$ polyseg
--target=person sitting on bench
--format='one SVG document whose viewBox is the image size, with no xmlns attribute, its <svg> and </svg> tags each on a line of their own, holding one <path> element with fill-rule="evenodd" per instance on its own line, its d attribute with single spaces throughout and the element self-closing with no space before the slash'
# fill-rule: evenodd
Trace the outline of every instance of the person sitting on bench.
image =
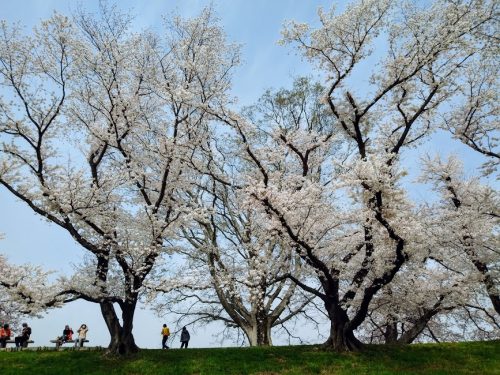
<svg viewBox="0 0 500 375">
<path fill-rule="evenodd" d="M 4 324 L 3 327 L 0 327 L 0 348 L 6 348 L 7 339 L 8 340 L 9 340 L 12 334 L 9 324 Z"/>
<path fill-rule="evenodd" d="M 72 341 L 73 340 L 72 335 L 73 337 L 73 330 L 68 326 L 70 325 L 66 325 L 63 331 L 63 335 L 58 337 L 57 340 L 57 347 L 62 345 L 63 343 Z"/>
<path fill-rule="evenodd" d="M 22 331 L 20 336 L 16 336 L 15 339 L 15 344 L 17 348 L 22 347 L 27 347 L 28 342 L 31 334 L 31 329 L 28 325 L 27 323 L 23 323 L 22 326 Z"/>
<path fill-rule="evenodd" d="M 86 339 L 86 335 L 88 331 L 88 326 L 87 328 L 86 324 L 82 324 L 78 330 L 77 329 L 78 336 L 78 340 L 75 340 L 75 346 L 76 348 L 78 343 L 79 345 L 80 348 L 84 346 L 83 345 Z"/>
</svg>

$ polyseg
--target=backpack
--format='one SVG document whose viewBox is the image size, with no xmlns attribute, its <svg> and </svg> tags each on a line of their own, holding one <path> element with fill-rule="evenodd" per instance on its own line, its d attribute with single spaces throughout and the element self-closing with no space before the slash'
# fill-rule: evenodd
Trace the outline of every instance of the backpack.
<svg viewBox="0 0 500 375">
<path fill-rule="evenodd" d="M 26 332 L 27 335 L 30 336 L 32 332 L 31 327 L 27 327 Z"/>
</svg>

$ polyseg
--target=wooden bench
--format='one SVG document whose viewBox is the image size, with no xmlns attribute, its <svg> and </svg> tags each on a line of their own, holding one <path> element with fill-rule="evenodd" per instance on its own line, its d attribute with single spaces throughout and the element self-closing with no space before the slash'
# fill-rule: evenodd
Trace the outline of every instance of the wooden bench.
<svg viewBox="0 0 500 375">
<path fill-rule="evenodd" d="M 28 344 L 32 344 L 35 342 L 32 340 L 28 340 L 24 342 L 22 346 L 23 348 L 27 348 L 28 346 Z M 6 343 L 9 344 L 15 344 L 15 340 L 7 340 Z"/>
<path fill-rule="evenodd" d="M 67 344 L 76 344 L 80 341 L 78 339 L 76 340 L 70 340 L 64 341 L 54 340 L 50 340 L 50 342 L 56 344 L 56 348 L 58 348 L 62 345 Z M 85 343 L 87 343 L 90 341 L 86 339 L 82 341 Z"/>
</svg>

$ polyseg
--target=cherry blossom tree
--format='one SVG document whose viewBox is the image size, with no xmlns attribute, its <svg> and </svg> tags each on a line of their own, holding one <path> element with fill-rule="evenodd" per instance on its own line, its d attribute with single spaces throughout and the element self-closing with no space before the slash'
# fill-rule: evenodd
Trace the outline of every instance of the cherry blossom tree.
<svg viewBox="0 0 500 375">
<path fill-rule="evenodd" d="M 500 156 L 498 145 L 500 127 L 497 120 L 500 112 L 498 103 L 500 63 L 498 59 L 498 44 L 493 35 L 498 34 L 498 29 L 486 30 L 487 43 L 477 56 L 474 56 L 465 73 L 463 79 L 456 83 L 453 108 L 443 115 L 443 128 L 449 130 L 455 138 L 461 141 L 475 151 L 485 156 L 487 160 L 483 165 L 483 173 L 487 175 L 497 172 Z"/>
<path fill-rule="evenodd" d="M 49 279 L 52 273 L 43 270 L 42 268 L 28 264 L 19 265 L 15 265 L 9 262 L 6 256 L 0 254 L 0 269 L 2 269 L 0 276 L 0 322 L 5 323 L 9 323 L 11 326 L 18 325 L 20 320 L 24 316 L 39 316 L 49 308 L 60 307 L 65 301 L 64 294 L 62 294 L 57 282 L 50 282 Z"/>
<path fill-rule="evenodd" d="M 272 218 L 272 228 L 293 243 L 296 253 L 316 272 L 321 291 L 288 275 L 298 286 L 322 299 L 331 322 L 330 336 L 325 344 L 337 350 L 354 350 L 362 346 L 354 333 L 366 319 L 375 296 L 386 286 L 392 283 L 396 276 L 412 258 L 422 257 L 424 238 L 423 222 L 401 183 L 406 171 L 401 164 L 400 154 L 427 137 L 437 125 L 438 112 L 453 96 L 453 83 L 461 79 L 469 62 L 484 46 L 482 39 L 475 37 L 495 23 L 496 5 L 494 1 L 435 2 L 426 10 L 412 3 L 373 0 L 351 3 L 342 14 L 319 11 L 321 26 L 312 30 L 308 25 L 291 22 L 283 31 L 283 42 L 296 45 L 300 53 L 324 72 L 327 89 L 324 102 L 335 121 L 321 131 L 311 130 L 303 123 L 299 129 L 285 131 L 278 126 L 269 125 L 274 131 L 267 130 L 250 118 L 227 110 L 220 110 L 219 119 L 233 129 L 240 145 L 242 159 L 253 165 L 253 169 L 239 177 L 250 202 Z M 333 147 L 337 133 L 331 129 L 340 129 L 351 153 L 347 159 L 340 157 Z M 387 38 L 387 50 L 378 61 L 369 60 L 374 40 Z M 375 65 L 365 90 L 355 89 L 354 76 L 366 77 L 366 60 Z"/>
<path fill-rule="evenodd" d="M 466 258 L 466 262 L 471 266 L 471 270 L 482 283 L 484 290 L 497 314 L 500 315 L 500 271 L 499 264 L 500 254 L 498 250 L 499 246 L 498 228 L 499 222 L 499 198 L 496 190 L 481 183 L 478 178 L 467 179 L 463 176 L 461 164 L 455 157 L 445 161 L 437 157 L 427 159 L 424 179 L 432 182 L 434 187 L 441 195 L 441 202 L 435 209 L 439 218 L 439 224 L 432 227 L 436 230 L 435 235 L 443 245 Z M 446 230 L 446 234 L 438 231 L 443 228 Z"/>
<path fill-rule="evenodd" d="M 97 16 L 81 10 L 72 20 L 58 13 L 35 28 L 32 35 L 24 35 L 18 27 L 1 23 L 0 52 L 0 75 L 2 79 L 2 97 L 0 101 L 0 184 L 35 212 L 66 231 L 90 255 L 72 276 L 62 280 L 63 292 L 70 299 L 78 298 L 99 304 L 111 336 L 109 352 L 127 354 L 138 350 L 133 337 L 133 317 L 146 279 L 163 256 L 174 251 L 177 230 L 197 215 L 185 200 L 187 192 L 195 186 L 196 176 L 188 165 L 198 157 L 198 144 L 209 135 L 205 106 L 226 101 L 232 67 L 238 63 L 238 48 L 228 44 L 212 10 L 207 8 L 196 18 L 186 20 L 167 16 L 163 36 L 147 31 L 131 32 L 131 16 L 103 3 Z"/>
<path fill-rule="evenodd" d="M 380 342 L 406 344 L 418 339 L 425 331 L 424 338 L 436 341 L 495 338 L 500 334 L 495 305 L 498 299 L 498 264 L 499 255 L 496 251 L 498 236 L 497 192 L 490 187 L 481 184 L 478 178 L 464 179 L 461 170 L 461 164 L 455 157 L 444 163 L 439 157 L 423 159 L 424 169 L 420 182 L 430 182 L 439 195 L 439 202 L 423 206 L 419 211 L 423 221 L 424 241 L 418 241 L 423 248 L 420 257 L 412 257 L 389 285 L 383 288 L 374 299 L 371 308 L 363 336 L 371 342 Z M 462 200 L 456 207 L 454 203 L 458 190 Z"/>
<path fill-rule="evenodd" d="M 248 205 L 246 193 L 241 193 L 241 183 L 231 171 L 248 169 L 248 165 L 233 155 L 235 151 L 225 134 L 220 142 L 209 140 L 205 146 L 206 162 L 195 166 L 205 177 L 198 194 L 190 200 L 209 213 L 207 218 L 190 227 L 183 228 L 183 237 L 192 245 L 184 251 L 189 265 L 180 271 L 186 281 L 172 290 L 172 283 L 166 279 L 167 288 L 160 285 L 152 286 L 152 290 L 161 290 L 168 292 L 159 304 L 160 311 L 174 312 L 179 315 L 181 320 L 190 319 L 190 324 L 198 322 L 223 321 L 226 327 L 241 329 L 251 346 L 272 345 L 271 329 L 278 326 L 291 338 L 299 339 L 288 327 L 300 317 L 306 316 L 308 321 L 316 324 L 307 306 L 314 297 L 296 289 L 296 284 L 282 275 L 291 275 L 298 280 L 311 276 L 303 273 L 301 260 L 291 245 L 269 226 L 269 215 L 264 215 Z M 319 130 L 328 123 L 330 117 L 319 100 L 323 90 L 320 85 L 313 85 L 305 77 L 296 80 L 292 90 L 268 90 L 256 104 L 243 111 L 255 119 L 264 121 L 271 118 L 283 128 L 292 131 L 306 121 L 311 129 Z"/>
<path fill-rule="evenodd" d="M 408 343 L 418 339 L 417 333 L 427 332 L 423 336 L 435 341 L 446 340 L 494 339 L 499 336 L 498 293 L 498 262 L 500 255 L 496 250 L 498 241 L 498 194 L 494 189 L 481 183 L 477 177 L 467 179 L 463 176 L 461 163 L 452 156 L 447 162 L 438 157 L 425 157 L 422 182 L 431 182 L 441 199 L 422 210 L 426 222 L 425 229 L 428 250 L 420 267 L 410 267 L 411 260 L 382 294 L 376 297 L 369 319 L 375 329 L 366 331 L 371 334 L 370 341 L 382 340 L 391 343 Z M 407 277 L 408 269 L 418 272 L 419 277 Z"/>
<path fill-rule="evenodd" d="M 359 334 L 389 342 L 411 342 L 424 332 L 437 338 L 433 324 L 447 319 L 475 324 L 480 328 L 499 325 L 487 302 L 498 312 L 498 198 L 494 189 L 464 178 L 453 165 L 436 159 L 425 163 L 424 181 L 431 182 L 443 200 L 437 204 L 421 204 L 410 200 L 406 151 L 419 146 L 438 128 L 447 128 L 463 142 L 490 159 L 484 172 L 491 173 L 497 164 L 497 77 L 498 3 L 494 0 L 436 0 L 426 8 L 410 1 L 362 0 L 350 3 L 342 13 L 319 10 L 319 28 L 290 21 L 284 28 L 282 44 L 293 44 L 301 55 L 318 68 L 323 84 L 310 84 L 307 79 L 298 80 L 292 90 L 268 91 L 256 105 L 242 111 L 231 111 L 228 93 L 232 69 L 238 62 L 238 46 L 229 45 L 210 8 L 192 20 L 166 18 L 164 36 L 149 31 L 131 32 L 131 17 L 103 4 L 100 17 L 81 11 L 73 20 L 57 14 L 40 25 L 31 36 L 24 36 L 17 26 L 0 25 L 0 74 L 2 81 L 0 104 L 0 185 L 39 214 L 66 231 L 90 254 L 72 276 L 59 280 L 58 302 L 81 298 L 99 304 L 111 335 L 110 352 L 127 353 L 137 351 L 132 332 L 135 308 L 146 287 L 169 292 L 174 300 L 197 299 L 192 312 L 202 319 L 220 319 L 243 329 L 251 344 L 271 344 L 270 329 L 298 315 L 312 298 L 321 300 L 331 325 L 325 345 L 339 351 L 360 349 Z M 158 281 L 166 254 L 185 255 L 191 272 L 173 272 L 174 277 Z M 5 279 L 3 287 L 15 291 L 16 281 Z M 310 296 L 297 299 L 297 286 Z M 225 125 L 224 129 L 212 129 L 213 120 Z M 424 279 L 429 282 L 415 294 L 414 290 Z M 199 281 L 205 273 L 211 276 L 204 284 Z"/>
<path fill-rule="evenodd" d="M 208 202 L 211 213 L 207 220 L 183 229 L 184 237 L 192 246 L 182 251 L 187 259 L 187 265 L 181 269 L 174 278 L 182 283 L 173 283 L 167 278 L 163 278 L 158 285 L 151 286 L 154 291 L 162 291 L 166 293 L 158 304 L 161 313 L 174 313 L 179 316 L 179 325 L 193 325 L 221 321 L 227 329 L 236 328 L 242 331 L 250 346 L 261 346 L 272 345 L 271 329 L 282 327 L 287 335 L 297 338 L 288 329 L 286 323 L 293 323 L 300 317 L 309 318 L 306 308 L 312 298 L 296 290 L 296 284 L 280 276 L 290 274 L 302 279 L 300 258 L 277 236 L 270 236 L 263 224 L 268 220 L 257 215 L 250 209 L 241 209 L 243 203 L 237 197 L 238 193 L 223 185 L 206 197 L 204 193 L 199 195 L 198 202 L 202 206 Z"/>
<path fill-rule="evenodd" d="M 448 314 L 470 302 L 475 295 L 474 287 L 478 287 L 478 281 L 472 279 L 469 272 L 459 272 L 433 260 L 438 258 L 436 248 L 432 248 L 432 255 L 424 260 L 410 259 L 402 270 L 395 276 L 394 280 L 380 291 L 374 298 L 371 304 L 367 319 L 360 328 L 360 336 L 370 343 L 403 344 L 409 344 L 420 338 L 425 331 L 429 336 L 445 338 L 450 336 L 444 330 L 452 324 L 446 318 Z M 436 326 L 439 321 L 439 334 Z"/>
</svg>

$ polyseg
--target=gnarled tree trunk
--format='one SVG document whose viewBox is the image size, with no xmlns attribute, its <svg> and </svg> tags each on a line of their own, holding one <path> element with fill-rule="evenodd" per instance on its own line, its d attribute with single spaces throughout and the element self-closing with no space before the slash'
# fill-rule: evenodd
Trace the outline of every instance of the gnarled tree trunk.
<svg viewBox="0 0 500 375">
<path fill-rule="evenodd" d="M 356 338 L 352 329 L 350 328 L 348 315 L 343 309 L 337 306 L 332 306 L 327 303 L 325 303 L 330 321 L 330 336 L 324 344 L 324 347 L 332 349 L 339 352 L 348 351 L 356 351 L 362 348 L 362 343 Z"/>
<path fill-rule="evenodd" d="M 100 302 L 101 311 L 106 323 L 111 336 L 111 340 L 107 350 L 109 354 L 120 355 L 125 355 L 137 353 L 139 349 L 135 342 L 132 331 L 133 327 L 133 320 L 136 302 L 121 304 L 123 324 L 121 326 L 112 303 L 108 302 Z"/>
</svg>

